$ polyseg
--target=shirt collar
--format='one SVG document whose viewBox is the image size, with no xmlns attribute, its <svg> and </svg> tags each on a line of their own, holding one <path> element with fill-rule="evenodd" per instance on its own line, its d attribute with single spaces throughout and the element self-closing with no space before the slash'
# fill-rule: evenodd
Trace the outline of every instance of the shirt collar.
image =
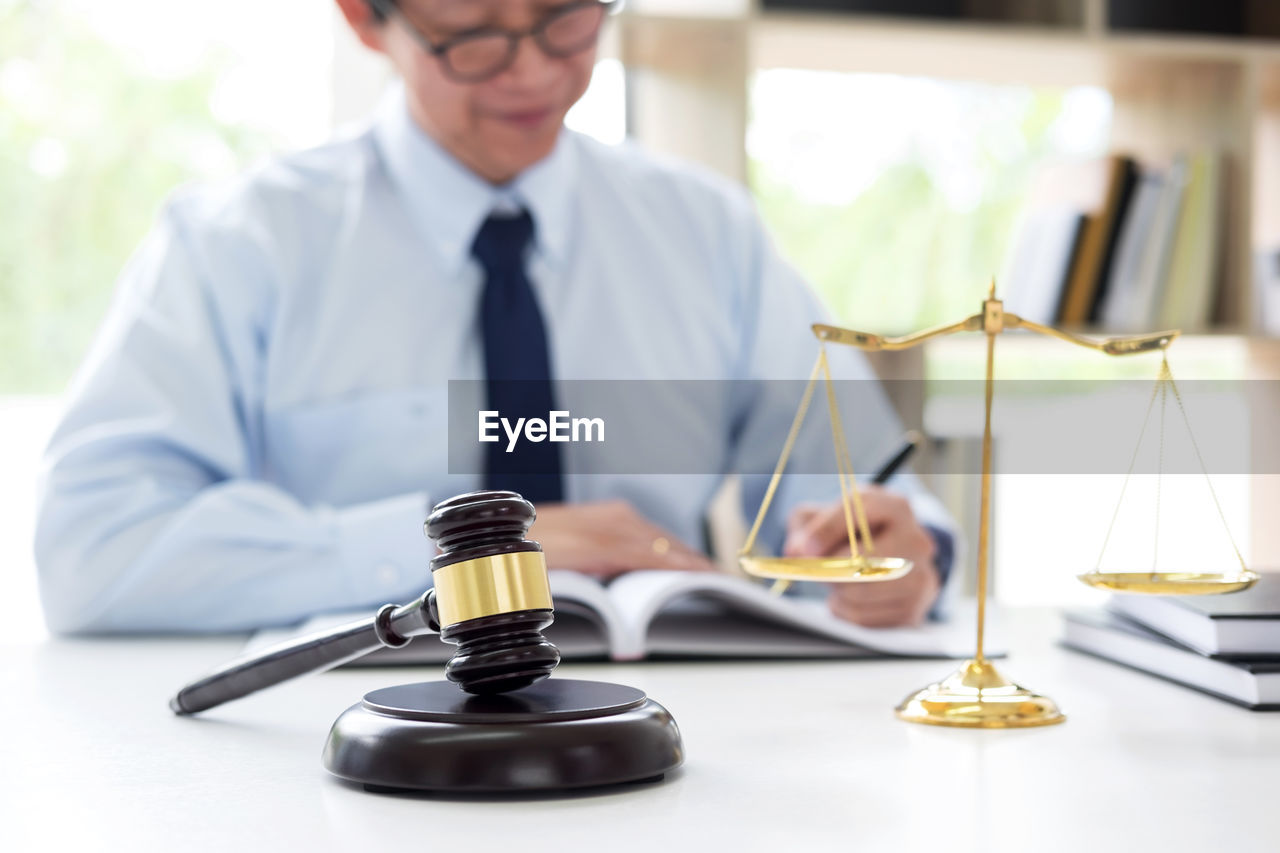
<svg viewBox="0 0 1280 853">
<path fill-rule="evenodd" d="M 409 114 L 402 85 L 396 87 L 379 110 L 375 123 L 375 136 L 392 180 L 397 187 L 422 233 L 436 248 L 451 274 L 457 274 L 470 257 L 470 246 L 478 229 L 492 211 L 525 206 L 534 219 L 536 247 L 553 266 L 564 260 L 569 236 L 572 187 L 575 171 L 576 140 L 571 132 L 563 129 L 551 154 L 528 168 L 507 185 L 495 186 L 474 174 L 417 125 Z"/>
</svg>

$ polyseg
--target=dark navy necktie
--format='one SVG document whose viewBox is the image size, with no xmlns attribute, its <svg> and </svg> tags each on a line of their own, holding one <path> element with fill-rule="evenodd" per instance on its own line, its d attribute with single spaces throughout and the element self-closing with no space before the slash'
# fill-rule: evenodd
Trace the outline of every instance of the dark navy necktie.
<svg viewBox="0 0 1280 853">
<path fill-rule="evenodd" d="M 490 215 L 478 232 L 470 251 L 484 269 L 485 278 L 480 307 L 489 410 L 495 410 L 513 426 L 519 418 L 548 420 L 555 407 L 552 389 L 552 375 L 546 330 L 533 288 L 525 272 L 524 257 L 533 235 L 533 221 L 526 210 L 512 216 Z M 503 433 L 499 441 L 486 444 L 484 488 L 514 490 L 533 503 L 563 500 L 559 446 L 546 438 L 536 443 L 521 436 L 512 452 L 507 452 L 508 440 Z"/>
</svg>

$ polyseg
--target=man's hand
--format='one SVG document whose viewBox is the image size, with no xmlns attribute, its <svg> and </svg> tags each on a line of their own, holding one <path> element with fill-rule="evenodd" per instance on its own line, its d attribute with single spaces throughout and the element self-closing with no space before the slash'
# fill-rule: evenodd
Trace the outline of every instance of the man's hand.
<svg viewBox="0 0 1280 853">
<path fill-rule="evenodd" d="M 932 537 L 917 521 L 906 499 L 874 486 L 866 486 L 859 489 L 877 556 L 905 557 L 915 563 L 914 569 L 902 577 L 892 581 L 832 584 L 828 604 L 832 612 L 841 618 L 870 628 L 921 624 L 933 603 L 941 585 L 934 561 L 936 547 Z M 830 506 L 803 506 L 795 508 L 788 520 L 788 532 L 783 551 L 784 556 L 835 556 L 850 553 L 843 507 L 838 501 Z"/>
<path fill-rule="evenodd" d="M 602 502 L 571 504 L 541 504 L 536 507 L 537 517 L 528 535 L 541 543 L 550 568 L 574 570 L 601 577 L 610 577 L 638 569 L 672 569 L 694 571 L 714 571 L 714 566 L 706 556 L 676 539 L 674 535 L 653 524 L 643 517 L 625 500 L 611 500 Z"/>
</svg>

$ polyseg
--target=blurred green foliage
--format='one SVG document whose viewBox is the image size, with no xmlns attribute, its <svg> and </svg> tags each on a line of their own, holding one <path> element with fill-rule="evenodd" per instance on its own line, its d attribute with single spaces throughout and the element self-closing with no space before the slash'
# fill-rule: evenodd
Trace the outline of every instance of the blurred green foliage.
<svg viewBox="0 0 1280 853">
<path fill-rule="evenodd" d="M 128 257 L 150 227 L 162 201 L 177 185 L 191 180 L 223 176 L 271 149 L 264 131 L 218 123 L 209 107 L 217 76 L 227 57 L 207 56 L 198 72 L 175 78 L 159 77 L 141 68 L 131 56 L 103 40 L 55 3 L 0 2 L 0 394 L 57 392 L 63 388 L 79 362 L 108 304 L 114 282 Z"/>
<path fill-rule="evenodd" d="M 975 119 L 970 127 L 937 126 L 938 136 L 969 131 L 977 136 L 971 161 L 950 168 L 964 168 L 981 183 L 980 200 L 969 210 L 954 209 L 918 151 L 909 148 L 847 205 L 819 204 L 802 197 L 778 175 L 783 165 L 752 159 L 749 165 L 752 188 L 762 213 L 782 251 L 809 279 L 840 323 L 866 331 L 884 334 L 904 334 L 937 324 L 948 323 L 975 312 L 993 277 L 1001 273 L 1015 221 L 1032 185 L 1034 174 L 1055 152 L 1051 150 L 1049 130 L 1064 111 L 1062 92 L 1036 91 L 1020 99 L 1020 114 L 994 126 Z M 866 115 L 866 126 L 874 127 L 879 117 Z M 772 120 L 757 110 L 756 120 Z M 1009 144 L 1010 137 L 1020 137 L 1019 144 Z"/>
</svg>

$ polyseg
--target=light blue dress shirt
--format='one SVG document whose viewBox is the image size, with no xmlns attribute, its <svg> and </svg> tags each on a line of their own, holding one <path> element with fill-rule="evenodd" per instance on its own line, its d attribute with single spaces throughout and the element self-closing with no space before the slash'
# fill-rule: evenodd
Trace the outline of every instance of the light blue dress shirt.
<svg viewBox="0 0 1280 853">
<path fill-rule="evenodd" d="M 537 235 L 528 270 L 542 305 L 557 379 L 805 379 L 817 350 L 808 326 L 825 315 L 813 294 L 771 246 L 745 189 L 702 171 L 625 147 L 610 147 L 565 130 L 552 154 L 500 189 L 472 174 L 414 125 L 398 92 L 361 131 L 320 148 L 280 159 L 227 186 L 178 193 L 122 274 L 112 308 L 71 388 L 68 409 L 49 446 L 41 484 L 36 546 L 43 601 L 50 627 L 58 631 L 218 631 L 290 622 L 317 612 L 406 600 L 428 587 L 431 548 L 421 529 L 429 503 L 481 486 L 475 474 L 450 473 L 445 446 L 447 380 L 484 377 L 477 315 L 482 273 L 468 251 L 479 225 L 494 209 L 523 205 L 533 214 Z M 696 544 L 709 500 L 728 470 L 767 470 L 779 451 L 797 400 L 751 401 L 723 427 L 697 430 L 688 438 L 709 463 L 703 474 L 598 474 L 576 469 L 569 445 L 565 496 L 575 502 L 621 497 L 685 541 Z M 849 427 L 854 464 L 865 472 L 899 432 L 882 396 Z M 788 476 L 761 541 L 779 545 L 786 510 L 801 500 L 829 500 L 838 495 L 834 476 Z M 927 521 L 946 526 L 941 507 L 908 475 L 895 480 Z M 834 369 L 841 377 L 872 377 L 861 355 L 832 350 Z M 743 503 L 754 514 L 766 478 L 747 477 Z"/>
</svg>

